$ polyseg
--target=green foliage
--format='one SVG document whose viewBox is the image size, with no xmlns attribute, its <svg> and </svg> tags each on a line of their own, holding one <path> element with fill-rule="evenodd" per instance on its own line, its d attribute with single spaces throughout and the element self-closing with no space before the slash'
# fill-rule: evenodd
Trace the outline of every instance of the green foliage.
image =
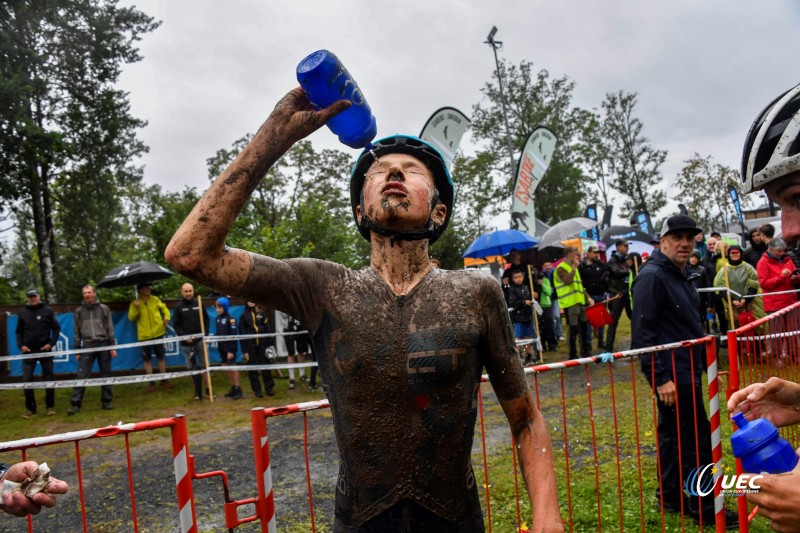
<svg viewBox="0 0 800 533">
<path fill-rule="evenodd" d="M 693 157 L 687 160 L 678 175 L 675 186 L 678 190 L 677 197 L 685 206 L 701 227 L 728 231 L 728 223 L 733 222 L 739 222 L 728 191 L 731 186 L 736 188 L 741 182 L 737 171 L 729 167 L 714 162 L 711 154 L 703 157 L 696 153 Z M 751 195 L 739 195 L 743 210 L 752 204 Z"/>
<path fill-rule="evenodd" d="M 349 204 L 349 179 L 353 161 L 349 155 L 339 150 L 327 149 L 317 153 L 309 141 L 301 141 L 293 146 L 264 176 L 237 219 L 227 240 L 229 245 L 265 254 L 276 258 L 309 257 L 331 260 L 358 269 L 369 262 L 369 245 L 355 229 Z M 234 142 L 230 149 L 222 149 L 207 161 L 210 180 L 214 179 L 253 138 L 249 134 Z"/>
<path fill-rule="evenodd" d="M 454 172 L 455 181 L 469 183 L 482 182 L 482 187 L 474 187 L 475 192 L 487 194 L 471 203 L 482 204 L 489 209 L 483 214 L 491 216 L 508 209 L 516 174 L 516 162 L 528 136 L 535 127 L 543 124 L 558 136 L 558 143 L 550 167 L 535 193 L 536 216 L 546 222 L 552 223 L 578 215 L 586 196 L 588 180 L 579 167 L 577 148 L 581 123 L 585 116 L 584 111 L 571 105 L 575 83 L 567 77 L 551 78 L 547 70 L 535 71 L 532 62 L 522 61 L 519 66 L 501 63 L 500 75 L 503 79 L 508 110 L 510 134 L 515 160 L 512 168 L 506 146 L 506 133 L 497 77 L 481 89 L 486 101 L 473 106 L 472 129 L 474 139 L 486 145 L 460 171 L 466 175 Z"/>
<path fill-rule="evenodd" d="M 13 0 L 0 5 L 0 197 L 0 208 L 12 210 L 20 223 L 32 222 L 42 283 L 48 302 L 63 296 L 58 290 L 59 255 L 64 254 L 65 284 L 71 283 L 86 265 L 88 254 L 107 255 L 118 224 L 118 186 L 140 179 L 141 171 L 130 162 L 147 149 L 136 137 L 136 130 L 146 123 L 129 115 L 128 95 L 115 87 L 123 64 L 141 60 L 135 42 L 158 26 L 151 18 L 133 8 L 118 7 L 113 0 Z"/>
</svg>

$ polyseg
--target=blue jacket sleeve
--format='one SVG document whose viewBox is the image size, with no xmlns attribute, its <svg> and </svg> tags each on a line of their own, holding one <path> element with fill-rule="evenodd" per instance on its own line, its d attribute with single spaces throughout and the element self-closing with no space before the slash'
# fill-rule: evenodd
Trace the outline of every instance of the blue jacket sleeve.
<svg viewBox="0 0 800 533">
<path fill-rule="evenodd" d="M 632 287 L 633 301 L 633 310 L 631 322 L 632 336 L 632 348 L 637 349 L 659 345 L 658 334 L 660 316 L 666 296 L 664 281 L 652 272 L 637 277 Z M 660 386 L 672 380 L 672 374 L 667 363 L 669 356 L 669 352 L 659 352 L 654 354 L 646 354 L 641 356 L 641 368 L 649 382 L 654 375 L 654 386 Z"/>
</svg>

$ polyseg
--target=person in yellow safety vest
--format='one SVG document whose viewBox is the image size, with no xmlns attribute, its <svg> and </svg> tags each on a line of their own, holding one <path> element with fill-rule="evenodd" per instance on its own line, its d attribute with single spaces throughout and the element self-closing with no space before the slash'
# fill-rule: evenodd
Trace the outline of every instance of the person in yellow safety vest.
<svg viewBox="0 0 800 533">
<path fill-rule="evenodd" d="M 564 310 L 569 328 L 569 359 L 577 359 L 577 336 L 581 336 L 581 357 L 591 357 L 591 343 L 587 333 L 586 304 L 593 306 L 594 302 L 585 290 L 577 267 L 579 263 L 576 247 L 566 246 L 564 252 L 564 260 L 557 266 L 554 278 L 554 282 L 560 308 Z"/>
</svg>

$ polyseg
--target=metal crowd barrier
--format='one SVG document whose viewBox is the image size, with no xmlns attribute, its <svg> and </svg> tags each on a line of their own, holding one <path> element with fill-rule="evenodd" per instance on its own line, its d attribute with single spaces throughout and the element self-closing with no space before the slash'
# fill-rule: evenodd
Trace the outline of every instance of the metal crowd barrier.
<svg viewBox="0 0 800 533">
<path fill-rule="evenodd" d="M 800 301 L 779 311 L 727 333 L 730 377 L 727 397 L 750 384 L 766 382 L 770 377 L 778 377 L 798 384 L 800 381 Z M 738 498 L 738 510 L 740 518 L 740 532 L 749 533 L 749 522 L 757 515 L 757 510 L 749 507 L 746 498 Z M 780 429 L 781 435 L 793 444 L 794 448 L 800 447 L 800 429 L 795 426 Z M 736 464 L 737 474 L 743 473 L 741 463 L 737 459 Z"/>
</svg>

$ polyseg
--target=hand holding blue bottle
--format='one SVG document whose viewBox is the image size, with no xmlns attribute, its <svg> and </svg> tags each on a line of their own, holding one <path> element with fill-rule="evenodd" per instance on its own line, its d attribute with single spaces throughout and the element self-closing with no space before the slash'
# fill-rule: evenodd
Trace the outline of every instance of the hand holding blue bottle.
<svg viewBox="0 0 800 533">
<path fill-rule="evenodd" d="M 283 153 L 297 142 L 305 138 L 324 125 L 332 118 L 351 106 L 351 102 L 347 100 L 339 100 L 326 107 L 316 110 L 311 104 L 301 87 L 297 87 L 285 95 L 276 105 L 268 120 L 263 127 L 268 127 L 272 129 L 269 138 L 282 141 L 286 145 L 283 149 Z"/>
<path fill-rule="evenodd" d="M 759 418 L 765 418 L 778 427 L 783 427 L 800 423 L 800 385 L 774 377 L 772 377 L 765 383 L 756 383 L 732 394 L 727 404 L 728 412 L 732 416 L 739 412 L 743 413 L 748 420 L 753 420 Z"/>
</svg>

